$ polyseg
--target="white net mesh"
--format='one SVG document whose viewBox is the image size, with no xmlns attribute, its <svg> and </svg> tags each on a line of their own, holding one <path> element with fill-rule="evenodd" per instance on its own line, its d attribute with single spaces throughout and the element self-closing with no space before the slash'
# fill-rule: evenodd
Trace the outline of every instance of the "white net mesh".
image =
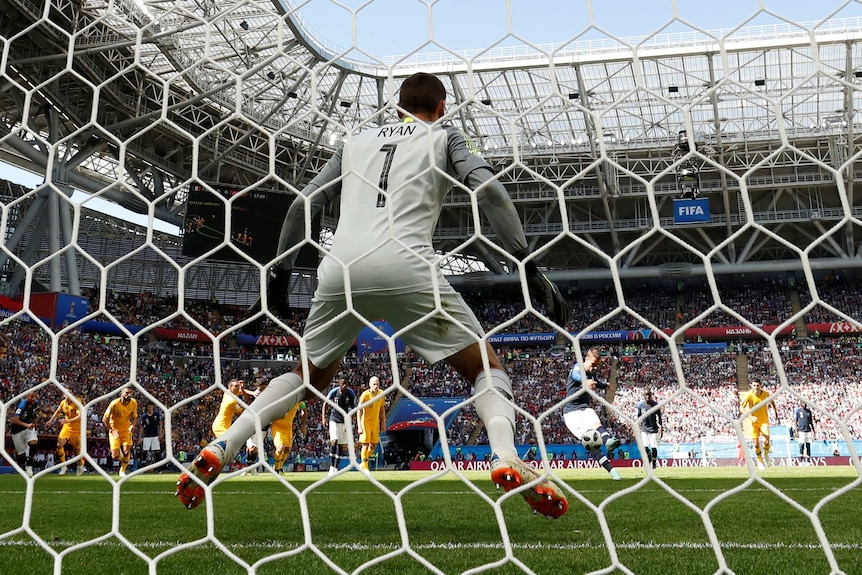
<svg viewBox="0 0 862 575">
<path fill-rule="evenodd" d="M 580 29 L 550 44 L 524 29 L 534 10 L 509 1 L 490 10 L 485 46 L 457 46 L 442 30 L 463 6 L 436 2 L 195 2 L 7 0 L 0 18 L 0 160 L 45 174 L 33 189 L 6 183 L 0 193 L 0 361 L 0 420 L 5 428 L 29 393 L 40 397 L 44 423 L 65 396 L 81 414 L 81 444 L 62 465 L 53 447 L 25 462 L 8 441 L 3 456 L 16 480 L 0 508 L 0 565 L 18 558 L 60 574 L 89 570 L 93 560 L 155 574 L 209 570 L 405 573 L 675 572 L 677 559 L 708 573 L 743 572 L 760 548 L 778 555 L 786 572 L 814 563 L 821 573 L 853 572 L 858 536 L 834 508 L 858 503 L 860 409 L 860 283 L 853 278 L 862 250 L 856 180 L 862 51 L 862 4 L 833 1 L 805 20 L 752 0 L 738 19 L 716 32 L 708 19 L 670 1 L 658 3 L 652 35 L 620 34 L 605 6 L 564 6 L 542 18 L 580 23 Z M 533 342 L 555 328 L 525 297 L 494 232 L 477 214 L 475 193 L 456 185 L 434 232 L 440 262 L 482 321 L 511 374 L 518 413 L 516 440 L 566 492 L 573 510 L 550 529 L 527 524 L 526 509 L 488 491 L 487 464 L 463 465 L 461 451 L 481 454 L 488 441 L 470 400 L 433 408 L 429 397 L 469 398 L 472 388 L 453 371 L 397 350 L 393 334 L 378 332 L 386 347 L 369 358 L 350 357 L 342 370 L 362 386 L 373 373 L 385 380 L 388 405 L 411 399 L 440 432 L 438 473 L 364 477 L 354 491 L 337 491 L 335 479 L 266 476 L 242 486 L 220 479 L 196 514 L 179 516 L 165 481 L 144 482 L 147 472 L 182 467 L 209 437 L 213 415 L 230 379 L 269 378 L 301 360 L 304 316 L 252 318 L 245 309 L 258 296 L 286 207 L 352 132 L 396 119 L 394 97 L 402 79 L 419 69 L 440 75 L 448 91 L 448 119 L 463 127 L 510 192 L 537 258 L 570 299 L 573 353 L 553 354 Z M 611 391 L 595 401 L 609 430 L 628 442 L 623 488 L 596 496 L 582 479 L 607 476 L 577 464 L 574 441 L 560 418 L 565 377 L 592 332 L 618 343 L 604 369 Z M 773 455 L 782 469 L 800 465 L 790 431 L 797 406 L 808 403 L 818 420 L 814 464 L 843 462 L 840 478 L 827 488 L 759 474 L 740 397 L 753 377 L 762 378 L 778 406 Z M 160 449 L 135 449 L 129 477 L 120 477 L 100 420 L 124 386 L 164 416 Z M 329 246 L 338 209 L 308 219 L 299 272 L 291 278 L 291 303 L 300 310 L 310 306 L 316 260 Z M 665 415 L 659 471 L 643 460 L 636 406 L 650 387 Z M 371 48 L 380 15 L 395 9 L 403 16 L 391 26 L 418 38 L 396 57 Z M 726 459 L 742 465 L 705 489 L 674 483 L 664 467 L 711 467 Z M 768 531 L 769 511 L 745 523 L 727 510 L 768 500 L 791 516 L 784 534 Z M 326 460 L 319 400 L 308 401 L 308 426 L 297 451 Z M 86 513 L 62 497 L 82 490 L 55 482 L 55 471 L 73 475 L 82 461 L 88 474 Z M 644 508 L 674 508 L 681 531 L 669 534 L 643 518 Z M 250 497 L 280 506 L 266 521 L 241 513 Z M 684 353 L 683 342 L 704 343 L 725 342 L 707 356 Z M 324 24 L 347 40 L 332 43 L 314 29 Z M 736 540 L 738 529 L 753 530 L 764 541 Z M 37 429 L 53 443 L 61 424 Z M 226 480 L 245 472 L 244 462 L 235 462 Z M 93 211 L 109 199 L 113 215 Z M 123 223 L 131 215 L 143 216 L 143 226 Z M 426 523 L 446 526 L 428 535 Z M 755 561 L 763 572 L 780 568 Z"/>
</svg>

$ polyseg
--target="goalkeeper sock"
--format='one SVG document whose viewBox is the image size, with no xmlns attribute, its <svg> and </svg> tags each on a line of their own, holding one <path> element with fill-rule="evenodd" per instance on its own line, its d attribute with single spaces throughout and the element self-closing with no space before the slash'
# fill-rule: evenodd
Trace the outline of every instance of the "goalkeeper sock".
<svg viewBox="0 0 862 575">
<path fill-rule="evenodd" d="M 515 414 L 511 382 L 507 374 L 499 369 L 490 369 L 491 382 L 489 383 L 486 370 L 479 374 L 474 383 L 475 408 L 480 418 L 484 423 L 492 453 L 501 458 L 518 457 L 514 444 Z"/>
<path fill-rule="evenodd" d="M 217 438 L 218 442 L 226 442 L 225 450 L 226 460 L 232 460 L 244 444 L 247 439 L 255 434 L 257 428 L 256 421 L 259 417 L 259 425 L 263 429 L 273 421 L 281 417 L 301 400 L 304 394 L 302 378 L 295 373 L 291 372 L 273 379 L 266 388 L 249 406 L 224 434 Z"/>
<path fill-rule="evenodd" d="M 65 463 L 66 459 L 66 452 L 64 448 L 58 448 L 57 450 L 57 454 L 59 463 Z"/>
</svg>

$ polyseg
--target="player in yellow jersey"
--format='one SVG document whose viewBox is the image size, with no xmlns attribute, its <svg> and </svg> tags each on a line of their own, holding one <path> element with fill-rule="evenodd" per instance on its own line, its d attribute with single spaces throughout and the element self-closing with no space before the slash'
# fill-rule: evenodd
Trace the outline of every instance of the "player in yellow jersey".
<svg viewBox="0 0 862 575">
<path fill-rule="evenodd" d="M 125 477 L 128 464 L 131 458 L 131 451 L 133 443 L 133 430 L 138 418 L 138 407 L 137 402 L 132 396 L 132 387 L 124 387 L 120 393 L 120 397 L 111 401 L 103 416 L 102 420 L 109 434 L 109 441 L 112 458 L 120 463 L 119 477 Z"/>
<path fill-rule="evenodd" d="M 212 426 L 212 431 L 217 439 L 231 427 L 235 416 L 239 416 L 245 408 L 239 403 L 239 398 L 249 404 L 261 390 L 250 391 L 245 388 L 245 380 L 233 379 L 227 383 L 227 390 L 224 394 L 217 414 Z M 252 466 L 252 462 L 257 456 L 257 448 L 254 435 L 246 441 L 246 448 L 248 465 Z M 253 475 L 257 473 L 256 468 L 250 470 Z"/>
<path fill-rule="evenodd" d="M 240 415 L 244 409 L 238 400 L 241 398 L 245 401 L 250 401 L 251 395 L 244 387 L 244 380 L 232 379 L 227 383 L 227 390 L 224 394 L 217 414 L 212 424 L 212 430 L 216 438 L 220 437 L 224 433 L 229 429 L 232 424 L 234 417 Z"/>
<path fill-rule="evenodd" d="M 759 469 L 764 470 L 764 461 L 769 462 L 769 452 L 771 447 L 768 408 L 771 407 L 777 422 L 778 414 L 774 401 L 767 401 L 770 396 L 769 392 L 763 389 L 761 380 L 751 379 L 751 388 L 742 398 L 739 410 L 743 413 L 753 408 L 750 416 L 752 428 L 752 438 Z M 760 437 L 763 437 L 763 449 L 761 452 Z"/>
<path fill-rule="evenodd" d="M 369 388 L 360 395 L 359 402 L 360 406 L 357 415 L 357 423 L 360 447 L 361 464 L 363 469 L 369 470 L 368 462 L 375 450 L 380 439 L 380 432 L 385 422 L 385 402 L 378 377 L 372 376 L 369 380 Z"/>
<path fill-rule="evenodd" d="M 271 428 L 273 443 L 275 447 L 274 458 L 274 468 L 276 472 L 282 473 L 284 464 L 288 457 L 293 443 L 293 427 L 296 414 L 300 413 L 300 434 L 304 437 L 307 433 L 307 407 L 305 401 L 300 401 L 281 418 L 276 420 L 271 423 Z"/>
<path fill-rule="evenodd" d="M 66 397 L 64 397 L 46 425 L 50 426 L 56 421 L 62 426 L 58 437 L 56 449 L 59 463 L 63 464 L 58 474 L 63 476 L 67 470 L 65 463 L 66 459 L 66 445 L 69 445 L 76 456 L 80 453 L 81 437 L 81 411 L 75 402 L 76 398 L 79 403 L 83 403 L 80 397 L 75 397 L 66 390 Z M 77 475 L 83 475 L 85 462 L 83 458 L 78 461 L 77 468 Z"/>
</svg>

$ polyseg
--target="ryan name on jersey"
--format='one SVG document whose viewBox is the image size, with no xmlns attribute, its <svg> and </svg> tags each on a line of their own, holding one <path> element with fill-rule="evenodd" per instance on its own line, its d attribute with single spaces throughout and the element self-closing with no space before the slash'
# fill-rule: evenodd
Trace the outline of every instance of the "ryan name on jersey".
<svg viewBox="0 0 862 575">
<path fill-rule="evenodd" d="M 377 134 L 377 137 L 382 137 L 387 138 L 395 136 L 412 135 L 418 126 L 414 123 L 410 123 L 408 124 L 399 124 L 380 127 Z"/>
</svg>

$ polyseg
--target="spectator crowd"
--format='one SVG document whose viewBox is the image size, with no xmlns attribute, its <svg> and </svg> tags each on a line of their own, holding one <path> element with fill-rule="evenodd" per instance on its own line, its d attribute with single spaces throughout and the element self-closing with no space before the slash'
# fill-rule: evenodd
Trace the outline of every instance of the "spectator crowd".
<svg viewBox="0 0 862 575">
<path fill-rule="evenodd" d="M 72 330 L 53 337 L 38 325 L 14 319 L 0 324 L 0 398 L 8 407 L 27 390 L 37 389 L 45 422 L 60 402 L 64 386 L 87 405 L 87 436 L 94 439 L 106 437 L 100 418 L 109 401 L 129 382 L 134 385 L 141 412 L 150 401 L 167 416 L 172 453 L 192 456 L 211 439 L 210 426 L 218 408 L 224 383 L 233 378 L 245 379 L 248 386 L 275 375 L 274 368 L 254 366 L 248 360 L 283 353 L 289 361 L 298 359 L 297 349 L 243 346 L 230 336 L 203 343 L 178 341 L 154 346 L 151 333 L 129 338 Z M 606 397 L 595 402 L 612 432 L 625 442 L 634 438 L 636 407 L 648 387 L 663 406 L 665 442 L 692 442 L 711 435 L 731 435 L 739 412 L 739 376 L 759 376 L 775 398 L 784 424 L 790 422 L 794 408 L 805 400 L 814 408 L 823 438 L 840 438 L 845 430 L 856 439 L 862 431 L 862 346 L 856 337 L 820 338 L 815 346 L 783 346 L 777 358 L 790 385 L 781 388 L 774 352 L 764 346 L 738 345 L 723 353 L 698 355 L 679 354 L 679 367 L 666 343 L 630 342 L 607 350 L 602 376 L 612 385 Z M 444 364 L 429 365 L 408 351 L 398 357 L 398 373 L 394 375 L 387 355 L 347 356 L 340 374 L 359 393 L 373 374 L 381 378 L 389 410 L 405 392 L 415 397 L 464 397 L 466 402 L 446 431 L 450 447 L 488 443 L 471 402 L 472 386 Z M 595 324 L 594 330 L 630 329 L 645 326 L 641 318 L 657 327 L 679 327 L 717 304 L 707 285 L 674 290 L 635 286 L 626 288 L 622 303 L 614 290 L 570 293 L 573 331 Z M 573 444 L 563 421 L 564 383 L 575 356 L 570 353 L 551 355 L 546 348 L 509 348 L 501 350 L 519 408 L 517 438 L 519 444 L 538 444 L 537 425 L 546 444 Z M 249 318 L 244 308 L 203 301 L 185 302 L 179 314 L 177 298 L 157 298 L 149 294 L 108 294 L 105 319 L 141 325 L 164 321 L 160 326 L 220 333 Z M 770 280 L 734 289 L 720 288 L 721 304 L 756 325 L 781 323 L 793 314 L 792 290 Z M 473 291 L 465 296 L 486 328 L 501 333 L 550 331 L 546 323 L 526 308 L 521 293 L 488 295 Z M 824 302 L 852 318 L 862 318 L 862 288 L 856 280 L 832 278 L 816 286 L 817 305 L 805 312 L 806 322 L 830 321 L 841 318 L 822 306 Z M 319 457 L 327 454 L 327 430 L 321 418 L 321 398 L 308 401 L 308 434 L 295 440 L 293 451 L 303 457 Z M 718 307 L 696 323 L 701 326 L 738 325 L 740 320 Z M 286 323 L 301 336 L 305 314 L 300 310 Z M 109 460 L 102 451 L 105 442 L 92 441 L 91 454 L 97 462 Z M 796 288 L 802 307 L 814 301 L 807 286 Z M 283 333 L 275 322 L 263 322 L 263 333 Z M 90 292 L 91 309 L 99 309 L 98 292 Z M 60 429 L 40 427 L 40 434 L 55 435 Z M 41 454 L 48 463 L 54 453 Z"/>
</svg>

